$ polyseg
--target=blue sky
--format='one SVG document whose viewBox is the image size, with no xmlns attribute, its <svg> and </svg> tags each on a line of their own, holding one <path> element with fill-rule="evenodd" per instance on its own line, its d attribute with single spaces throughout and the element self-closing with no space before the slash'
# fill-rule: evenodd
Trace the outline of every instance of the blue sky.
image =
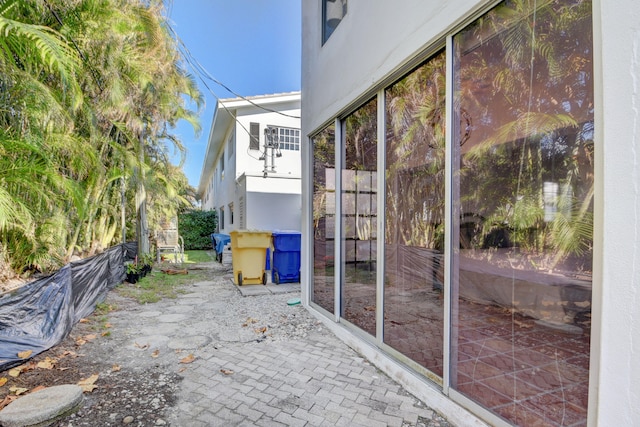
<svg viewBox="0 0 640 427">
<path fill-rule="evenodd" d="M 168 18 L 173 28 L 196 60 L 215 78 L 239 95 L 248 96 L 295 91 L 300 90 L 301 10 L 301 0 L 173 0 L 168 8 Z M 216 100 L 192 69 L 188 69 L 196 78 L 207 103 L 200 113 L 202 131 L 199 137 L 195 135 L 192 127 L 183 122 L 173 132 L 178 135 L 187 149 L 184 171 L 191 185 L 197 188 Z M 206 83 L 219 98 L 236 97 L 212 81 Z"/>
</svg>

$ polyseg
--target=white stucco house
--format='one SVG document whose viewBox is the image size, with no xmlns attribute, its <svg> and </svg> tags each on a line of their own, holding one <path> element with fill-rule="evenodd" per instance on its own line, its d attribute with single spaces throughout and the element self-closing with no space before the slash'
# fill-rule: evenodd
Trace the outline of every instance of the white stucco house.
<svg viewBox="0 0 640 427">
<path fill-rule="evenodd" d="M 212 123 L 198 188 L 202 210 L 217 210 L 220 228 L 216 232 L 227 234 L 235 229 L 264 230 L 300 230 L 301 219 L 300 92 L 291 92 L 242 98 L 222 99 L 218 101 Z"/>
<path fill-rule="evenodd" d="M 640 426 L 640 68 L 640 2 L 589 0 L 432 0 L 320 0 L 303 2 L 302 89 L 302 301 L 319 320 L 410 391 L 457 425 Z"/>
</svg>

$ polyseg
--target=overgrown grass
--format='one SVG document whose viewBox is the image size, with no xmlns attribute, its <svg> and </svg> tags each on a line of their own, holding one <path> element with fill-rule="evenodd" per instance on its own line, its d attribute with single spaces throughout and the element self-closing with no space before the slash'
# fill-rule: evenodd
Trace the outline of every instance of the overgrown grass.
<svg viewBox="0 0 640 427">
<path fill-rule="evenodd" d="M 215 261 L 214 256 L 214 251 L 198 250 L 189 250 L 185 252 L 185 263 L 195 263 L 210 262 Z"/>
<path fill-rule="evenodd" d="M 189 269 L 189 264 L 214 261 L 213 253 L 209 251 L 185 251 L 185 264 L 177 264 L 163 263 L 155 266 L 152 272 L 135 284 L 124 283 L 116 288 L 121 295 L 135 299 L 139 304 L 152 303 L 157 302 L 164 298 L 176 298 L 178 294 L 184 292 L 180 287 L 184 285 L 206 280 L 210 274 L 210 270 L 206 270 Z M 167 274 L 161 271 L 163 269 L 169 269 L 181 271 L 186 270 L 188 274 Z"/>
<path fill-rule="evenodd" d="M 204 278 L 204 272 L 199 271 L 191 272 L 185 275 L 169 275 L 162 272 L 154 270 L 135 284 L 124 283 L 116 288 L 121 295 L 135 299 L 139 304 L 153 303 L 165 298 L 175 298 L 182 291 L 178 288 L 182 285 L 192 283 Z"/>
</svg>

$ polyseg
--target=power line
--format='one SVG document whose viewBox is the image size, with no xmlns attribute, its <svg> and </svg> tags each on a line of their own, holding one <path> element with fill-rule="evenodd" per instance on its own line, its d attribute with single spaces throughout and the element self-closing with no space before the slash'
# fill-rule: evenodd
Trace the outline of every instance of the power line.
<svg viewBox="0 0 640 427">
<path fill-rule="evenodd" d="M 180 38 L 172 27 L 168 25 L 169 30 L 173 35 L 178 43 L 184 58 L 188 65 L 192 68 L 199 79 L 212 96 L 217 100 L 219 104 L 249 136 L 250 141 L 255 141 L 259 147 L 261 143 L 230 110 L 220 98 L 213 90 L 207 82 L 204 77 L 212 81 L 238 97 L 248 102 L 252 105 L 265 111 L 272 112 L 284 116 L 292 118 L 300 119 L 300 117 L 283 113 L 279 111 L 264 107 L 243 96 L 239 95 L 208 73 L 208 72 L 191 53 L 185 44 Z M 255 160 L 261 161 L 267 155 L 266 151 L 261 153 L 261 157 L 255 157 L 250 151 L 250 144 L 246 151 L 247 155 Z"/>
<path fill-rule="evenodd" d="M 287 117 L 298 119 L 300 119 L 300 116 L 291 115 L 272 109 L 257 104 L 250 99 L 237 93 L 211 75 L 193 55 L 174 29 L 169 25 L 167 26 L 178 42 L 186 61 L 200 76 L 201 80 L 203 80 L 202 75 L 212 81 L 237 97 L 246 101 L 252 105 L 265 111 L 272 112 Z M 217 101 L 221 99 L 216 96 Z"/>
</svg>

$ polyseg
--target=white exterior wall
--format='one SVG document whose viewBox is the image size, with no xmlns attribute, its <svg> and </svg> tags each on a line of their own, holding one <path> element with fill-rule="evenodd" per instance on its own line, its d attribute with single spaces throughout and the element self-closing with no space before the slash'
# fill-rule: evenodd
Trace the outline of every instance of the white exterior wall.
<svg viewBox="0 0 640 427">
<path fill-rule="evenodd" d="M 593 316 L 590 400 L 590 424 L 604 426 L 640 425 L 640 156 L 640 2 L 633 0 L 622 0 L 614 5 L 610 2 L 596 1 L 594 5 L 594 26 L 596 86 L 596 167 L 595 244 Z"/>
<path fill-rule="evenodd" d="M 301 230 L 301 182 L 299 178 L 293 178 L 280 174 L 264 178 L 262 174 L 255 175 L 243 175 L 238 180 L 238 198 L 243 196 L 245 200 L 244 212 L 236 212 L 236 221 L 231 229 L 265 230 L 269 231 L 278 230 Z M 240 222 L 240 215 L 244 215 L 245 219 L 244 228 Z"/>
<path fill-rule="evenodd" d="M 300 129 L 300 93 L 288 93 L 253 97 L 249 98 L 251 102 L 243 99 L 231 99 L 219 101 L 227 107 L 218 106 L 210 132 L 208 145 L 203 165 L 198 192 L 202 199 L 202 209 L 220 211 L 221 206 L 225 209 L 224 227 L 220 227 L 220 232 L 228 234 L 232 230 L 242 228 L 241 219 L 244 215 L 245 228 L 270 230 L 283 228 L 300 230 L 300 199 L 301 151 L 281 150 L 282 156 L 275 159 L 276 173 L 269 173 L 267 178 L 263 177 L 264 161 L 259 160 L 264 142 L 264 129 L 268 126 L 284 127 Z M 250 150 L 250 126 L 251 122 L 260 124 L 260 150 Z M 229 209 L 229 203 L 233 203 L 234 221 L 232 225 Z M 233 146 L 232 153 L 229 157 L 229 140 Z M 224 174 L 222 170 L 222 156 L 224 156 Z M 263 105 L 264 109 L 251 104 Z M 288 211 L 293 211 L 296 215 L 290 215 Z M 256 202 L 256 197 L 260 199 L 260 203 Z M 261 209 L 254 213 L 252 209 Z M 240 203 L 242 197 L 244 203 Z"/>
<path fill-rule="evenodd" d="M 640 3 L 636 0 L 622 0 L 615 3 L 593 0 L 596 113 L 596 173 L 592 334 L 588 424 L 592 426 L 640 426 Z M 443 34 L 452 32 L 480 11 L 495 5 L 495 1 L 449 0 L 394 0 L 376 1 L 350 0 L 348 6 L 348 13 L 323 47 L 321 40 L 321 2 L 303 2 L 302 117 L 302 133 L 308 137 L 362 99 L 374 95 L 370 88 L 382 84 L 391 74 L 407 65 L 416 55 L 428 48 L 444 47 Z M 431 387 L 368 344 L 343 329 L 329 325 L 336 333 L 362 352 L 411 391 L 460 425 L 477 425 L 479 421 L 451 402 L 436 388 Z M 303 231 L 302 254 L 303 303 L 309 304 L 308 284 L 313 280 L 310 261 L 311 197 L 313 188 L 309 175 L 303 174 Z M 303 144 L 303 170 L 311 171 L 311 164 L 308 144 Z"/>
<path fill-rule="evenodd" d="M 368 91 L 371 86 L 380 82 L 393 71 L 441 38 L 443 34 L 487 2 L 466 0 L 443 0 L 435 1 L 413 0 L 390 0 L 374 1 L 352 0 L 348 4 L 348 12 L 326 43 L 322 47 L 321 16 L 321 2 L 303 2 L 302 13 L 304 34 L 302 40 L 302 65 L 303 119 L 302 126 L 305 133 L 320 128 L 322 124 Z M 444 47 L 444 41 L 439 46 Z"/>
<path fill-rule="evenodd" d="M 258 193 L 247 193 L 247 229 L 252 230 L 265 230 L 269 231 L 280 230 L 293 230 L 300 231 L 301 208 L 300 210 L 301 199 L 300 194 L 280 194 Z"/>
<path fill-rule="evenodd" d="M 264 130 L 266 126 L 271 125 L 281 127 L 295 128 L 300 129 L 300 119 L 285 116 L 275 113 L 262 111 L 255 108 L 238 117 L 237 133 L 236 170 L 236 179 L 244 173 L 251 174 L 262 174 L 264 166 L 264 162 L 258 159 L 263 148 L 264 140 Z M 299 178 L 301 169 L 300 151 L 281 150 L 282 157 L 275 159 L 276 173 L 290 175 Z M 248 130 L 251 122 L 255 122 L 260 123 L 260 150 L 248 150 L 250 140 L 248 132 L 243 129 L 242 126 Z M 281 112 L 289 115 L 300 116 L 300 109 L 289 109 Z"/>
</svg>

